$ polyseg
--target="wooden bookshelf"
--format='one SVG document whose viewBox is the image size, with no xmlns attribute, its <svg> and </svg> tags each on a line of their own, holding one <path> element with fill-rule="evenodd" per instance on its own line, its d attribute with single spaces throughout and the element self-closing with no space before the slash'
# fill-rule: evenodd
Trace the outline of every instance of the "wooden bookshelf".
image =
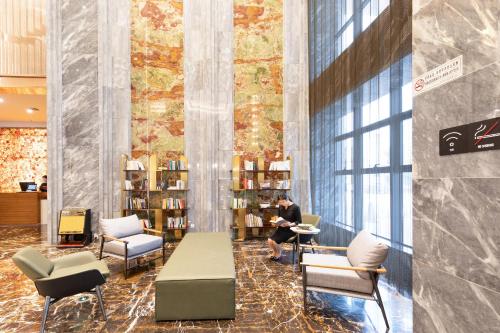
<svg viewBox="0 0 500 333">
<path fill-rule="evenodd" d="M 147 159 L 144 170 L 127 170 L 127 162 L 131 159 L 126 155 L 122 155 L 120 164 L 121 172 L 122 195 L 121 204 L 122 216 L 137 214 L 140 219 L 148 220 L 151 227 L 157 230 L 162 231 L 167 233 L 169 239 L 180 240 L 189 229 L 187 198 L 188 188 L 169 188 L 175 186 L 183 185 L 187 187 L 188 181 L 188 161 L 186 157 L 182 156 L 176 161 L 164 161 L 165 164 L 172 163 L 185 166 L 181 169 L 166 169 L 170 166 L 163 167 L 158 159 L 156 154 L 151 154 Z M 164 200 L 172 199 L 179 204 L 181 200 L 185 207 L 175 207 L 164 208 Z M 144 207 L 134 207 L 134 199 L 145 199 Z M 169 218 L 175 218 L 177 223 L 183 222 L 180 227 L 169 225 Z M 131 181 L 133 188 L 125 188 L 125 181 Z M 181 185 L 178 181 L 182 181 Z"/>
<path fill-rule="evenodd" d="M 280 193 L 290 191 L 292 175 L 292 161 L 290 157 L 286 160 L 289 164 L 290 170 L 269 170 L 271 162 L 266 162 L 263 157 L 259 157 L 256 161 L 252 161 L 255 167 L 253 170 L 246 170 L 244 159 L 237 155 L 233 157 L 231 174 L 232 178 L 233 204 L 232 202 L 233 214 L 233 225 L 232 227 L 235 240 L 242 241 L 246 239 L 257 237 L 268 237 L 269 233 L 276 228 L 270 223 L 271 217 L 277 215 L 276 196 Z M 258 226 L 246 226 L 246 215 L 251 214 L 262 219 L 262 225 Z M 273 186 L 261 188 L 261 184 L 268 183 L 277 184 L 281 181 L 283 185 L 286 184 L 286 188 L 280 188 Z M 239 199 L 246 203 L 243 208 L 235 205 L 234 199 Z M 263 208 L 258 206 L 265 201 L 272 206 Z M 249 181 L 251 181 L 252 188 L 249 188 Z"/>
</svg>

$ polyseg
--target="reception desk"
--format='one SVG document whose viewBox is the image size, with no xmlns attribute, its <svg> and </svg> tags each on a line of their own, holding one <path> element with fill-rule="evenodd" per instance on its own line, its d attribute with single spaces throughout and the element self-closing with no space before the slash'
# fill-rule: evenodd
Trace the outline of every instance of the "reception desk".
<svg viewBox="0 0 500 333">
<path fill-rule="evenodd" d="M 40 224 L 41 220 L 41 200 L 46 199 L 48 193 L 42 192 L 20 192 L 16 193 L 0 193 L 0 225 L 27 225 Z"/>
</svg>

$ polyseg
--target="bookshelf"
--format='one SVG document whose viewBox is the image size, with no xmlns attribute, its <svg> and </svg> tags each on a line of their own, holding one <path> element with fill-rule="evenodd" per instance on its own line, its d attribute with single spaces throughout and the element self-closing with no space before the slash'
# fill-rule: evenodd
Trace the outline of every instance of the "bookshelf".
<svg viewBox="0 0 500 333">
<path fill-rule="evenodd" d="M 147 165 L 142 165 L 138 171 L 137 166 L 127 155 L 122 155 L 120 165 L 121 171 L 121 206 L 122 216 L 137 214 L 140 219 L 145 220 L 148 227 L 167 233 L 168 238 L 178 240 L 183 238 L 189 227 L 188 217 L 187 194 L 189 190 L 187 186 L 188 182 L 188 159 L 183 155 L 177 160 L 167 160 L 159 163 L 156 154 L 151 154 L 147 160 Z"/>
<path fill-rule="evenodd" d="M 271 217 L 278 215 L 277 196 L 282 192 L 287 192 L 291 190 L 292 168 L 292 161 L 290 157 L 283 161 L 276 161 L 266 162 L 263 157 L 259 157 L 256 161 L 244 160 L 242 156 L 235 155 L 232 161 L 232 182 L 233 200 L 232 204 L 233 212 L 233 228 L 234 239 L 240 241 L 251 238 L 266 237 L 276 228 L 270 223 Z"/>
</svg>

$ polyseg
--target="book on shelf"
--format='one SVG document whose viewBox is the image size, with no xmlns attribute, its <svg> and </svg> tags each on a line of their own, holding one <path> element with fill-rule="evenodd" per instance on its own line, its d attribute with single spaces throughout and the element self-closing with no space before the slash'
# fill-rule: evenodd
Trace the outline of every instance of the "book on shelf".
<svg viewBox="0 0 500 333">
<path fill-rule="evenodd" d="M 269 181 L 267 180 L 263 182 L 259 184 L 259 185 L 261 189 L 270 189 L 271 187 L 271 181 Z"/>
<path fill-rule="evenodd" d="M 279 161 L 271 162 L 270 164 L 269 171 L 290 171 L 290 161 L 288 160 L 284 160 L 286 161 Z"/>
<path fill-rule="evenodd" d="M 256 163 L 254 162 L 245 160 L 244 163 L 244 170 L 249 171 L 255 171 L 256 169 Z"/>
<path fill-rule="evenodd" d="M 243 189 L 254 189 L 254 181 L 251 179 L 244 178 L 243 181 Z"/>
<path fill-rule="evenodd" d="M 288 180 L 280 180 L 276 182 L 276 188 L 279 189 L 290 189 L 290 181 Z"/>
<path fill-rule="evenodd" d="M 152 229 L 150 228 L 152 228 L 152 224 L 150 220 L 149 222 L 149 219 L 143 219 L 139 220 L 143 223 L 144 228 Z"/>
<path fill-rule="evenodd" d="M 233 198 L 233 208 L 238 209 L 243 208 L 247 208 L 247 199 L 241 198 Z"/>
<path fill-rule="evenodd" d="M 125 180 L 124 185 L 125 190 L 131 190 L 133 189 L 132 182 L 131 180 Z"/>
<path fill-rule="evenodd" d="M 182 229 L 186 228 L 186 223 L 187 221 L 185 217 L 184 216 L 180 216 L 178 217 L 168 217 L 167 220 L 167 228 L 170 229 Z"/>
<path fill-rule="evenodd" d="M 184 199 L 167 198 L 162 200 L 162 209 L 184 209 L 186 208 L 185 201 Z"/>
<path fill-rule="evenodd" d="M 147 209 L 148 207 L 148 202 L 146 198 L 134 198 L 130 197 L 126 199 L 125 208 L 128 209 Z"/>
<path fill-rule="evenodd" d="M 172 171 L 187 170 L 187 166 L 184 160 L 167 160 L 165 166 L 157 168 L 161 171 L 165 170 Z"/>
<path fill-rule="evenodd" d="M 135 160 L 128 160 L 126 164 L 126 170 L 133 171 L 141 170 L 145 170 L 145 168 L 142 162 Z"/>
<path fill-rule="evenodd" d="M 248 214 L 246 215 L 245 216 L 245 226 L 248 227 L 262 227 L 263 225 L 263 221 L 261 217 L 253 214 Z"/>
</svg>

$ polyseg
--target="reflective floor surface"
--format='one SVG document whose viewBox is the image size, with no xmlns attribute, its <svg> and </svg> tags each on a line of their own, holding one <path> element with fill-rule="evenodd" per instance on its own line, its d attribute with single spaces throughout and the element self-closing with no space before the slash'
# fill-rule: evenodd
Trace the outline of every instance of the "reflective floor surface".
<svg viewBox="0 0 500 333">
<path fill-rule="evenodd" d="M 51 306 L 46 328 L 48 332 L 261 332 L 385 332 L 385 323 L 376 302 L 309 292 L 309 313 L 303 314 L 301 275 L 295 271 L 290 259 L 290 248 L 286 247 L 286 257 L 280 262 L 269 261 L 265 242 L 260 239 L 233 244 L 237 275 L 236 304 L 236 320 L 206 321 L 154 322 L 154 279 L 162 267 L 161 259 L 147 267 L 136 269 L 126 281 L 122 276 L 122 263 L 118 259 L 105 258 L 112 273 L 103 288 L 103 295 L 109 321 L 103 321 L 94 295 L 78 295 L 64 299 Z M 11 258 L 18 249 L 28 245 L 40 250 L 46 256 L 52 258 L 80 250 L 74 249 L 60 250 L 42 240 L 40 229 L 36 227 L 10 228 L 2 227 L 0 233 L 0 332 L 34 332 L 39 330 L 43 305 L 43 297 L 39 296 L 33 283 L 14 266 Z M 412 332 L 412 301 L 383 284 L 381 292 L 391 327 L 391 332 Z M 97 244 L 88 248 L 97 255 Z M 171 242 L 168 246 L 170 254 L 176 245 Z"/>
</svg>

